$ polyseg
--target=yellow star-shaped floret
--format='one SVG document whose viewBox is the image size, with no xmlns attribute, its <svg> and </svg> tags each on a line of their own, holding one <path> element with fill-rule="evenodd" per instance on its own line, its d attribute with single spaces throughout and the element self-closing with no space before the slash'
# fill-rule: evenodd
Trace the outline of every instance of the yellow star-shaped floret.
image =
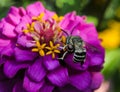
<svg viewBox="0 0 120 92">
<path fill-rule="evenodd" d="M 43 21 L 42 18 L 43 20 L 44 14 L 45 13 L 41 13 L 40 15 L 36 17 L 32 17 L 33 20 Z"/>
<path fill-rule="evenodd" d="M 36 23 L 32 22 L 32 24 L 27 24 L 27 29 L 23 30 L 24 33 L 33 32 L 34 32 L 34 24 Z"/>
<path fill-rule="evenodd" d="M 57 13 L 56 15 L 55 13 L 52 17 L 56 22 L 60 22 L 64 17 L 62 16 L 58 17 Z"/>
<path fill-rule="evenodd" d="M 50 41 L 49 45 L 50 43 L 50 47 L 44 47 L 49 50 L 46 54 L 47 55 L 53 54 L 52 55 L 53 60 L 55 57 L 55 53 L 60 53 L 59 49 L 57 48 L 61 45 L 59 44 L 57 44 L 54 46 L 52 41 Z"/>
<path fill-rule="evenodd" d="M 39 52 L 40 56 L 45 56 L 44 47 L 45 49 L 46 44 L 45 43 L 41 45 L 39 41 L 36 41 L 36 44 L 37 48 L 33 48 L 32 51 L 35 52 Z"/>
<path fill-rule="evenodd" d="M 65 46 L 66 42 L 66 37 L 64 36 L 61 37 L 61 41 Z"/>
</svg>

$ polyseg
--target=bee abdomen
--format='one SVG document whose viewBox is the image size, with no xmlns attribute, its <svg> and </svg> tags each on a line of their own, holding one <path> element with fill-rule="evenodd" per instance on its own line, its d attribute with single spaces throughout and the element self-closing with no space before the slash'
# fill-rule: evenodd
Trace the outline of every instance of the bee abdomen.
<svg viewBox="0 0 120 92">
<path fill-rule="evenodd" d="M 78 59 L 82 59 L 83 58 L 84 59 L 86 55 L 77 55 L 75 52 L 74 57 Z"/>
<path fill-rule="evenodd" d="M 86 57 L 86 51 L 81 51 L 83 52 L 79 51 L 75 51 L 73 57 L 74 62 L 84 62 L 84 61 Z"/>
<path fill-rule="evenodd" d="M 75 54 L 81 56 L 86 55 L 86 51 L 75 51 Z"/>
<path fill-rule="evenodd" d="M 74 58 L 72 59 L 76 62 L 80 62 L 84 61 L 84 59 L 80 59 Z"/>
</svg>

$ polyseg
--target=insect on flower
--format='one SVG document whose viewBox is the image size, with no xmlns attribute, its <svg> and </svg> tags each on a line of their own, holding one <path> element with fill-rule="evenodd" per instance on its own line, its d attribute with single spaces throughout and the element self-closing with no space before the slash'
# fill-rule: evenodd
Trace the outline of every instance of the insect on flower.
<svg viewBox="0 0 120 92">
<path fill-rule="evenodd" d="M 63 51 L 64 49 L 65 51 L 62 56 L 63 57 L 61 57 L 57 59 L 63 60 L 65 57 L 67 53 L 73 53 L 73 61 L 76 62 L 80 62 L 82 66 L 84 64 L 86 56 L 86 48 L 84 46 L 84 42 L 81 37 L 77 36 L 72 36 L 72 34 L 74 30 L 74 27 L 73 29 L 70 34 L 70 36 L 66 31 L 62 30 L 67 36 L 66 43 L 67 44 L 63 47 Z"/>
</svg>

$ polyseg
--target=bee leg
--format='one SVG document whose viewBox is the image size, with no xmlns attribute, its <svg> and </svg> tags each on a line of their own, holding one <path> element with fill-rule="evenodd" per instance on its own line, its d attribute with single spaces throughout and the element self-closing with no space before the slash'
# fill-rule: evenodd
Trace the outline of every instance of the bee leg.
<svg viewBox="0 0 120 92">
<path fill-rule="evenodd" d="M 65 50 L 67 46 L 66 44 L 63 48 L 63 50 Z"/>
<path fill-rule="evenodd" d="M 63 56 L 57 59 L 62 60 L 63 60 L 68 52 L 67 50 L 63 55 Z"/>
<path fill-rule="evenodd" d="M 58 47 L 64 51 L 66 49 L 67 45 L 66 45 L 62 47 L 63 46 Z"/>
</svg>

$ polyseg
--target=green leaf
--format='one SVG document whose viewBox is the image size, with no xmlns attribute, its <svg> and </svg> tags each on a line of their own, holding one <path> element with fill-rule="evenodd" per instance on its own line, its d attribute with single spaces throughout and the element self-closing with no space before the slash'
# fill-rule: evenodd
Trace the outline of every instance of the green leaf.
<svg viewBox="0 0 120 92">
<path fill-rule="evenodd" d="M 74 5 L 75 1 L 73 0 L 56 0 L 56 6 L 60 8 L 62 8 L 64 4 L 73 5 Z"/>
<path fill-rule="evenodd" d="M 92 16 L 87 16 L 87 22 L 89 23 L 93 22 L 96 27 L 98 24 L 98 19 L 96 17 Z"/>
<path fill-rule="evenodd" d="M 13 3 L 11 0 L 0 0 L 0 7 L 4 7 L 9 6 Z"/>
<path fill-rule="evenodd" d="M 102 71 L 105 76 L 105 78 L 108 78 L 113 75 L 116 70 L 119 69 L 120 65 L 120 48 L 117 49 L 108 51 L 106 51 L 105 61 L 103 71 Z"/>
</svg>

